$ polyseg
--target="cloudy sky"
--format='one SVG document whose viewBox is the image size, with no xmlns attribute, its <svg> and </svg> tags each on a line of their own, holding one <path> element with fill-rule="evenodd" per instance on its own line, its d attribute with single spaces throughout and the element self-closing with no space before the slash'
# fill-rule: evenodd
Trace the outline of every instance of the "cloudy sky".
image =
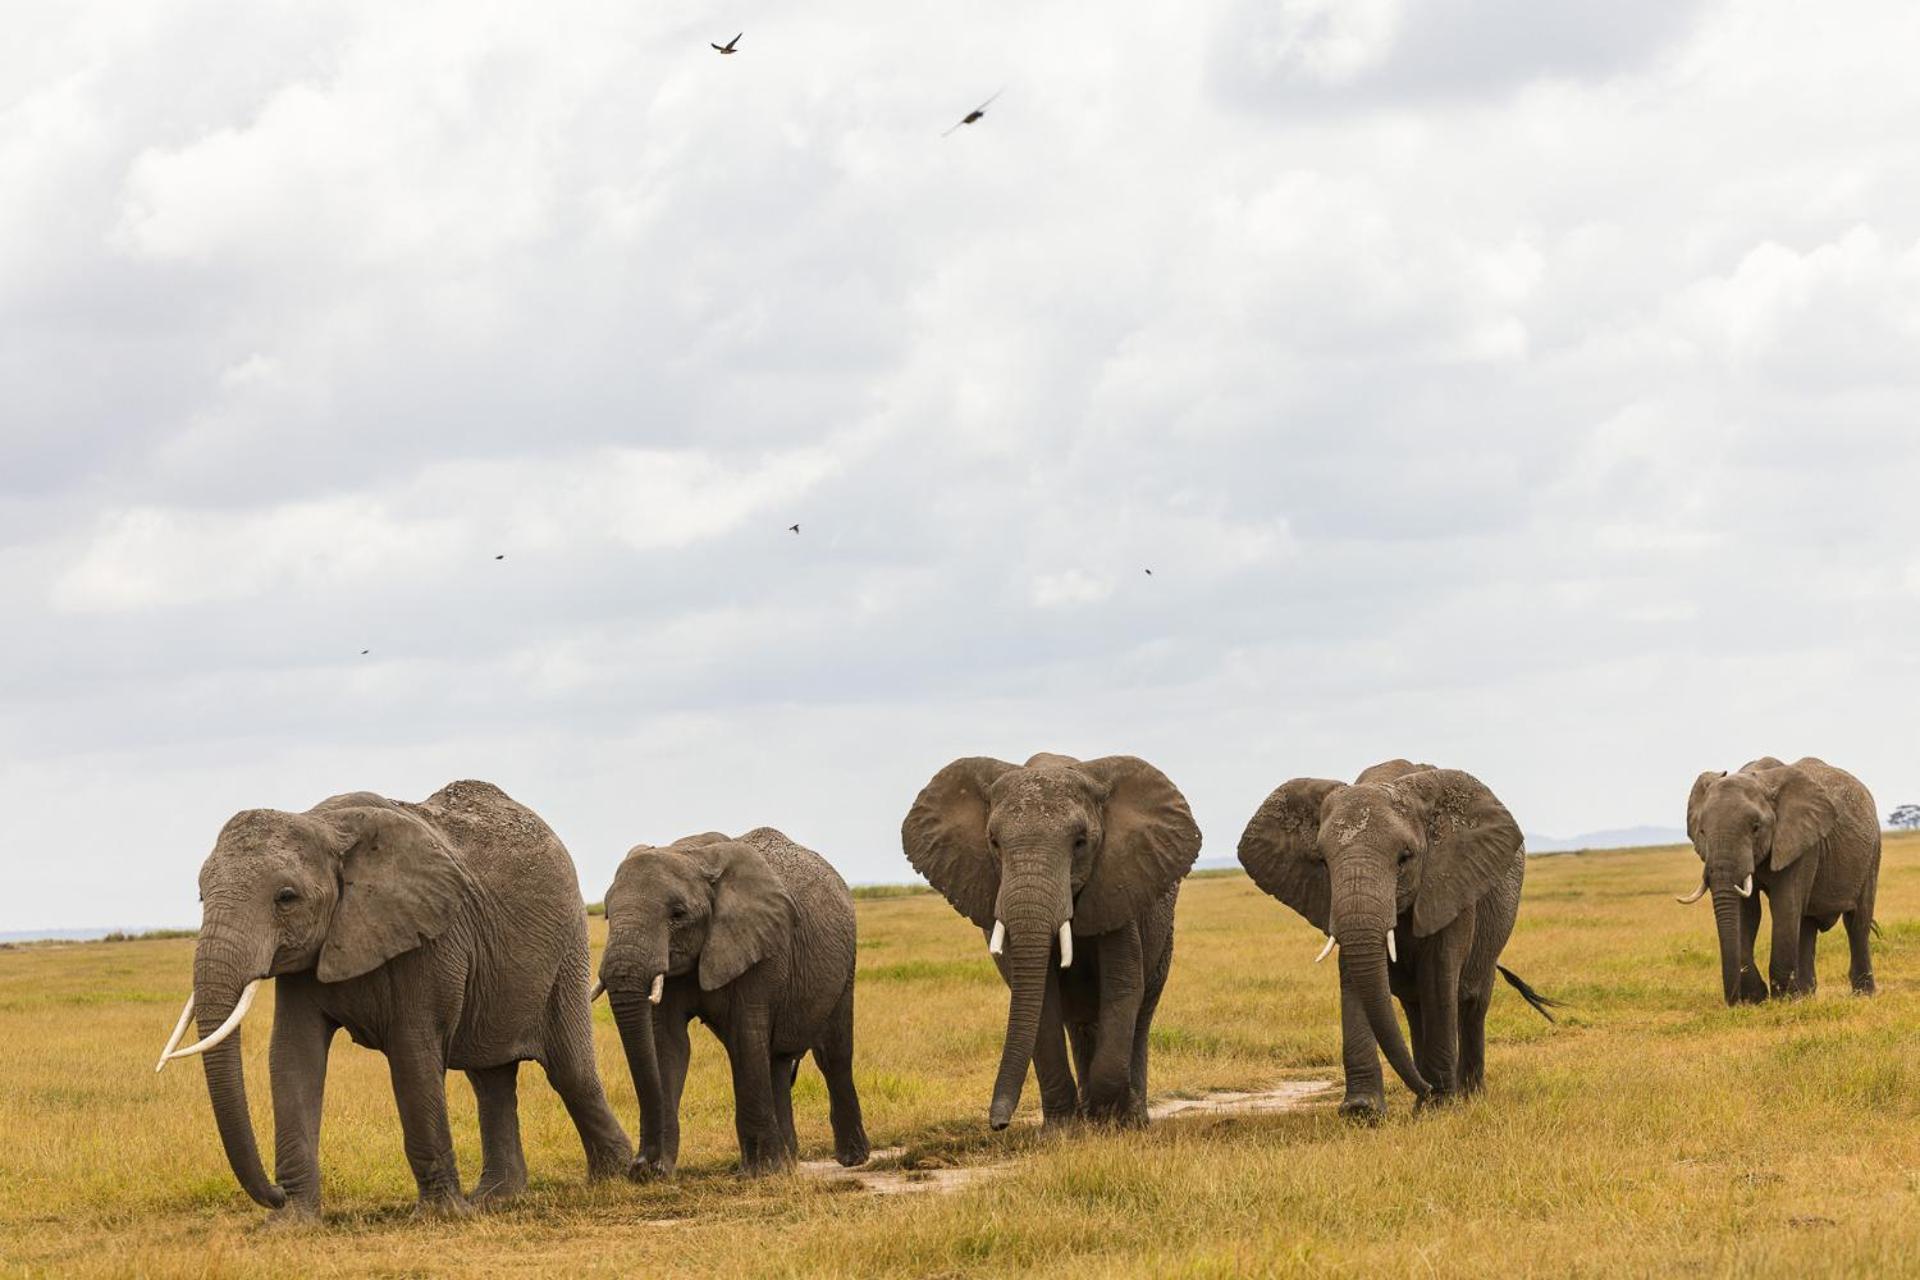
<svg viewBox="0 0 1920 1280">
<path fill-rule="evenodd" d="M 1274 784 L 1405 754 L 1472 769 L 1538 834 L 1679 820 L 1693 774 L 1763 754 L 1819 754 L 1858 772 L 1885 808 L 1920 796 L 1909 714 L 1920 694 L 1920 133 L 1920 10 L 1903 0 L 1811 6 L 1789 0 L 1248 0 L 1220 4 L 642 3 L 75 3 L 10 12 L 0 65 L 0 929 L 194 921 L 194 872 L 227 815 L 365 788 L 414 799 L 459 776 L 494 780 L 555 825 L 596 897 L 629 844 L 777 824 L 862 882 L 906 878 L 897 825 L 918 786 L 957 754 L 1140 753 L 1186 789 L 1215 858 Z M 984 121 L 939 133 L 1004 85 Z"/>
</svg>

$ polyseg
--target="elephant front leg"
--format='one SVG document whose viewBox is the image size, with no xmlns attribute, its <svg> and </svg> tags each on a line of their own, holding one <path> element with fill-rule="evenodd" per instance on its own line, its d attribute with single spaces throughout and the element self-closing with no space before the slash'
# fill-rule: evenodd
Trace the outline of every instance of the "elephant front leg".
<svg viewBox="0 0 1920 1280">
<path fill-rule="evenodd" d="M 1804 897 L 1794 890 L 1798 887 L 1789 885 L 1775 892 L 1771 898 L 1771 950 L 1768 969 L 1769 988 L 1773 998 L 1787 998 L 1800 994 L 1799 961 Z"/>
<path fill-rule="evenodd" d="M 518 1061 L 487 1068 L 471 1069 L 467 1073 L 477 1101 L 483 1159 L 481 1176 L 472 1196 L 476 1201 L 499 1202 L 513 1198 L 526 1190 L 527 1174 L 517 1115 L 517 1077 L 519 1065 Z"/>
<path fill-rule="evenodd" d="M 1446 937 L 1442 934 L 1414 942 L 1420 967 L 1416 980 L 1420 991 L 1421 1023 L 1417 1034 L 1421 1048 L 1418 1057 L 1420 1072 L 1433 1088 L 1432 1094 L 1421 1102 L 1421 1106 L 1443 1104 L 1456 1098 L 1458 1091 L 1460 962 L 1466 949 Z"/>
<path fill-rule="evenodd" d="M 1086 1087 L 1088 1116 L 1103 1120 L 1129 1122 L 1137 1120 L 1132 1104 L 1132 1065 L 1134 1036 L 1143 1003 L 1144 970 L 1141 938 L 1138 926 L 1131 924 L 1099 936 L 1096 952 L 1100 995 L 1098 1026 Z"/>
<path fill-rule="evenodd" d="M 1342 1053 L 1345 1082 L 1345 1094 L 1339 1109 L 1341 1115 L 1365 1121 L 1376 1121 L 1384 1115 L 1385 1103 L 1383 1076 L 1378 1047 L 1363 1005 L 1356 992 L 1343 983 L 1341 991 Z"/>
<path fill-rule="evenodd" d="M 741 1154 L 742 1171 L 750 1175 L 778 1171 L 791 1166 L 774 1099 L 769 1011 L 762 1005 L 739 1009 L 732 1020 L 726 1046 L 730 1059 L 736 1106 L 736 1128 Z"/>
<path fill-rule="evenodd" d="M 1761 920 L 1761 895 L 1756 893 L 1740 901 L 1739 916 L 1740 967 L 1738 993 L 1740 1001 L 1744 1003 L 1763 1003 L 1768 993 L 1767 983 L 1761 978 L 1754 956 L 1754 948 Z"/>
<path fill-rule="evenodd" d="M 1074 1071 L 1069 1066 L 1066 1033 L 1063 1023 L 1063 1000 L 1060 975 L 1057 970 L 1048 974 L 1035 1046 L 1034 1069 L 1041 1091 L 1043 1124 L 1051 1126 L 1075 1122 L 1081 1114 L 1081 1101 Z"/>
<path fill-rule="evenodd" d="M 640 1148 L 628 1175 L 638 1181 L 672 1176 L 676 1168 L 680 1141 L 679 1110 L 690 1059 L 689 1019 L 675 1013 L 656 1015 L 652 1021 L 656 1059 L 661 1082 L 661 1114 L 655 1118 L 643 1114 Z"/>
<path fill-rule="evenodd" d="M 330 1043 L 335 1027 L 296 983 L 283 978 L 278 985 L 269 1059 L 275 1127 L 276 1175 L 288 1202 L 273 1214 L 276 1219 L 310 1219 L 318 1216 L 321 1208 L 318 1145 Z"/>
<path fill-rule="evenodd" d="M 448 1122 L 445 1092 L 446 1064 L 437 1043 L 409 1040 L 392 1045 L 387 1051 L 391 1080 L 400 1116 L 406 1155 L 415 1177 L 422 1211 L 461 1216 L 472 1212 L 461 1191 L 460 1180 Z"/>
</svg>

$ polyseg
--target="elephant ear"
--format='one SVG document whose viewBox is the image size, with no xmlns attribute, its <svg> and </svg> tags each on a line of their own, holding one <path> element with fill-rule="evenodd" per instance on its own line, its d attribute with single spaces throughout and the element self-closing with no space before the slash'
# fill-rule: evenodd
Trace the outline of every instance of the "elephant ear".
<svg viewBox="0 0 1920 1280">
<path fill-rule="evenodd" d="M 964 916 L 982 928 L 992 925 L 1001 869 L 988 844 L 989 791 L 995 780 L 1015 766 L 987 757 L 959 758 L 938 772 L 920 792 L 902 825 L 903 850 L 910 864 Z"/>
<path fill-rule="evenodd" d="M 1812 776 L 1796 766 L 1785 766 L 1759 774 L 1773 802 L 1775 817 L 1770 865 L 1777 871 L 1783 870 L 1827 838 L 1837 819 L 1836 808 Z"/>
<path fill-rule="evenodd" d="M 336 810 L 325 815 L 326 824 L 343 837 L 344 846 L 339 853 L 341 890 L 318 958 L 317 977 L 321 982 L 338 982 L 358 977 L 442 934 L 452 923 L 460 896 L 464 873 L 440 837 L 424 822 L 400 810 L 367 807 Z"/>
<path fill-rule="evenodd" d="M 1105 933 L 1143 916 L 1192 866 L 1203 839 L 1183 795 L 1161 771 L 1135 756 L 1109 756 L 1077 766 L 1105 790 L 1100 850 L 1087 879 L 1074 899 L 1074 932 Z"/>
<path fill-rule="evenodd" d="M 1712 784 L 1727 776 L 1726 771 L 1705 771 L 1698 776 L 1691 790 L 1687 806 L 1686 819 L 1686 829 L 1690 840 L 1704 858 L 1704 830 L 1701 824 L 1703 807 Z"/>
<path fill-rule="evenodd" d="M 1238 845 L 1238 857 L 1258 887 L 1296 911 L 1323 933 L 1330 930 L 1330 888 L 1327 868 L 1317 849 L 1321 809 L 1326 798 L 1347 785 L 1328 779 L 1298 778 L 1284 783 L 1267 797 L 1248 824 Z"/>
<path fill-rule="evenodd" d="M 1429 844 L 1422 863 L 1419 886 L 1413 902 L 1413 932 L 1416 937 L 1428 936 L 1451 922 L 1465 907 L 1483 897 L 1503 876 L 1511 875 L 1523 852 L 1523 835 L 1511 814 L 1482 782 L 1461 770 L 1443 769 L 1410 775 L 1394 786 L 1400 793 L 1412 797 L 1425 820 Z"/>
<path fill-rule="evenodd" d="M 713 990 L 733 982 L 753 965 L 769 957 L 792 933 L 797 913 L 789 891 L 757 849 L 735 841 L 694 846 L 691 855 L 700 859 L 715 890 L 706 940 L 698 963 L 701 989 Z"/>
</svg>

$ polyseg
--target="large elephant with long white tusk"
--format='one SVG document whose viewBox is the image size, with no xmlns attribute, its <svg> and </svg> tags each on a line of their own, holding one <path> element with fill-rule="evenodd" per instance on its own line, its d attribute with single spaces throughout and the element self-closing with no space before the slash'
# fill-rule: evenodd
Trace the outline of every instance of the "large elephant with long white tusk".
<svg viewBox="0 0 1920 1280">
<path fill-rule="evenodd" d="M 1328 935 L 1317 960 L 1338 946 L 1345 1077 L 1344 1115 L 1377 1119 L 1386 1107 L 1379 1052 L 1423 1104 L 1484 1088 L 1484 1023 L 1497 971 L 1550 1021 L 1549 1002 L 1497 962 L 1516 921 L 1525 863 L 1522 834 L 1508 811 L 1485 785 L 1464 772 L 1394 760 L 1366 769 L 1353 784 L 1307 777 L 1289 781 L 1270 794 L 1245 828 L 1238 856 L 1256 883 Z M 1413 1045 L 1403 1036 L 1391 1003 L 1397 997 L 1407 1014 Z"/>
<path fill-rule="evenodd" d="M 1881 851 L 1881 832 L 1872 795 L 1853 775 L 1809 756 L 1790 765 L 1764 756 L 1730 775 L 1723 771 L 1702 772 L 1690 789 L 1686 830 L 1702 862 L 1702 878 L 1694 892 L 1677 900 L 1687 905 L 1711 894 L 1721 961 L 1723 997 L 1729 1005 L 1815 992 L 1815 939 L 1837 921 L 1844 921 L 1850 948 L 1850 982 L 1856 994 L 1874 993 L 1870 946 Z M 1762 982 L 1754 956 L 1762 903 L 1762 893 L 1773 914 L 1767 981 Z"/>
<path fill-rule="evenodd" d="M 919 794 L 901 829 L 908 861 L 963 915 L 980 927 L 1011 994 L 1007 1030 L 990 1109 L 993 1129 L 1010 1123 L 1031 1063 L 1039 1079 L 1043 1118 L 1050 1124 L 1079 1116 L 1132 1123 L 1145 1122 L 1148 1030 L 1171 963 L 1174 907 L 1179 883 L 1196 858 L 1202 839 L 1183 795 L 1158 769 L 1133 756 L 1114 756 L 1083 762 L 1061 755 L 1039 754 L 1020 766 L 989 758 L 962 758 L 939 771 Z"/>
<path fill-rule="evenodd" d="M 284 1215 L 317 1216 L 320 1206 L 317 1146 L 329 1046 L 338 1029 L 387 1055 L 410 1165 L 423 1207 L 456 1212 L 465 1208 L 446 1115 L 445 1072 L 465 1069 L 477 1095 L 484 1164 L 475 1195 L 488 1200 L 512 1196 L 527 1184 L 517 1122 L 516 1075 L 521 1060 L 539 1060 L 578 1126 L 592 1177 L 622 1173 L 631 1158 L 630 1145 L 604 1098 L 595 1063 L 588 992 L 587 926 L 573 864 L 563 845 L 539 818 L 487 783 L 453 782 L 421 804 L 394 802 L 366 792 L 333 797 L 305 813 L 247 810 L 227 822 L 199 873 L 203 918 L 195 955 L 193 991 L 157 1065 L 202 1054 L 216 1122 L 234 1175 L 253 1200 Z M 267 1178 L 249 1116 L 241 1055 L 241 1025 L 268 977 L 276 987 L 271 1057 L 277 1182 Z M 201 1040 L 178 1047 L 196 1018 Z"/>
</svg>

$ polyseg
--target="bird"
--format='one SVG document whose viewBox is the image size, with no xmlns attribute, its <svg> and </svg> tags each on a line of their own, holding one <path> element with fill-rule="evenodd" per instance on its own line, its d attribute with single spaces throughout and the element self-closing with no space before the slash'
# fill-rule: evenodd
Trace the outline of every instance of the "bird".
<svg viewBox="0 0 1920 1280">
<path fill-rule="evenodd" d="M 972 124 L 983 117 L 987 108 L 1004 91 L 1004 87 L 964 116 L 960 121 L 942 133 L 941 137 L 946 137 L 962 126 Z"/>
<path fill-rule="evenodd" d="M 744 33 L 738 34 L 724 46 L 710 42 L 711 47 L 723 55 L 731 55 L 737 52 L 736 47 Z"/>
<path fill-rule="evenodd" d="M 371 650 L 365 649 L 360 650 L 361 656 L 365 656 L 369 654 Z"/>
<path fill-rule="evenodd" d="M 788 527 L 789 531 L 797 535 L 800 533 L 800 525 L 796 523 Z"/>
<path fill-rule="evenodd" d="M 497 561 L 504 560 L 504 554 L 495 554 L 497 555 L 493 558 Z"/>
</svg>

